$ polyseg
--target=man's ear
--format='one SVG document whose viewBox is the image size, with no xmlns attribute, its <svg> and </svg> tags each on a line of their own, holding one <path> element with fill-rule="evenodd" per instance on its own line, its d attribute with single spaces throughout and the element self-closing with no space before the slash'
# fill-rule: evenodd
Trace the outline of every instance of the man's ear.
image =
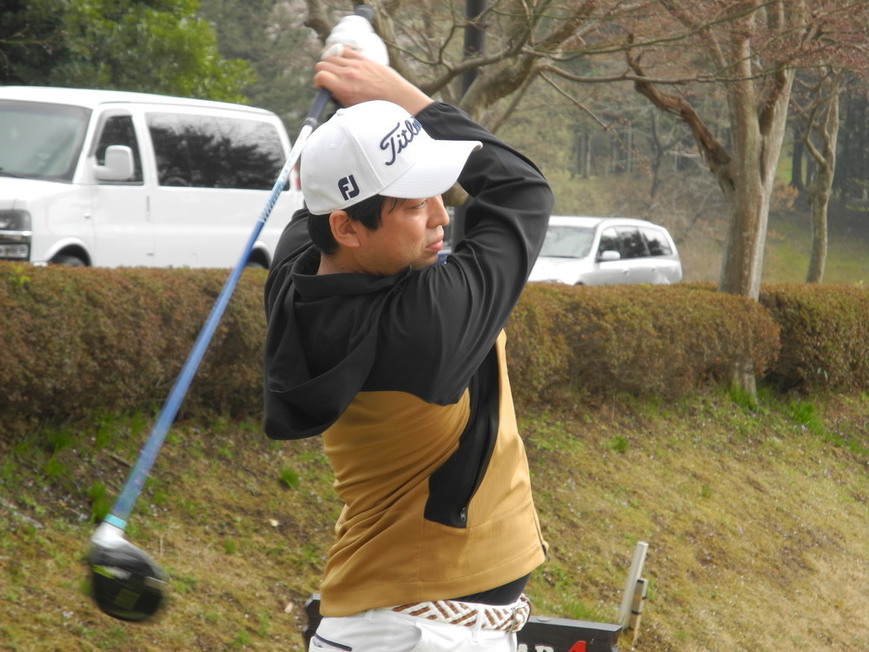
<svg viewBox="0 0 869 652">
<path fill-rule="evenodd" d="M 361 224 L 351 219 L 349 214 L 342 210 L 332 211 L 329 217 L 330 228 L 333 236 L 337 243 L 341 246 L 352 248 L 356 248 L 360 246 L 359 230 L 363 228 Z"/>
</svg>

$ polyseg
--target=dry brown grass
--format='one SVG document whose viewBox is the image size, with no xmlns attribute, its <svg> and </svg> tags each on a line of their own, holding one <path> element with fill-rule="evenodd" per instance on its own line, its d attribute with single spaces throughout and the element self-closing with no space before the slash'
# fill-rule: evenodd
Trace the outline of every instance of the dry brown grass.
<svg viewBox="0 0 869 652">
<path fill-rule="evenodd" d="M 652 584 L 636 649 L 650 651 L 782 650 L 787 649 L 859 650 L 869 637 L 864 588 L 869 580 L 866 451 L 869 440 L 869 411 L 865 396 L 818 399 L 819 420 L 800 420 L 788 402 L 766 398 L 756 413 L 742 408 L 723 392 L 666 406 L 620 398 L 592 406 L 554 395 L 545 407 L 522 409 L 522 418 L 543 526 L 552 547 L 551 560 L 536 573 L 528 590 L 539 614 L 604 621 L 615 619 L 634 543 L 640 539 L 650 544 L 644 575 Z M 0 563 L 2 569 L 0 650 L 300 650 L 303 602 L 315 588 L 339 506 L 331 490 L 329 469 L 316 441 L 269 443 L 255 424 L 205 420 L 175 424 L 127 532 L 129 539 L 156 557 L 171 576 L 171 600 L 163 613 L 150 624 L 123 624 L 100 614 L 85 595 L 81 558 L 92 531 L 88 493 L 100 481 L 114 497 L 145 434 L 141 421 L 104 417 L 100 433 L 113 432 L 100 449 L 88 428 L 54 437 L 55 452 L 36 445 L 46 437 L 2 444 Z M 620 649 L 630 649 L 630 641 L 623 637 Z"/>
<path fill-rule="evenodd" d="M 621 586 L 613 577 L 624 577 L 635 540 L 649 542 L 645 573 L 652 587 L 635 650 L 773 650 L 796 649 L 860 650 L 869 638 L 869 619 L 865 611 L 865 588 L 869 575 L 866 459 L 831 445 L 816 424 L 813 431 L 775 412 L 752 413 L 710 396 L 669 409 L 643 409 L 623 415 L 619 405 L 602 406 L 590 414 L 580 405 L 572 412 L 552 414 L 531 428 L 530 446 L 535 464 L 548 470 L 535 476 L 546 525 L 559 543 L 552 559 L 579 601 L 585 599 L 602 616 L 614 617 Z M 831 401 L 827 416 L 867 446 L 867 408 L 857 402 Z M 562 433 L 556 456 L 564 470 L 554 475 L 549 452 L 535 444 L 555 432 Z M 564 610 L 566 599 L 552 593 L 540 606 L 546 610 Z M 535 581 L 547 580 L 545 567 Z"/>
</svg>

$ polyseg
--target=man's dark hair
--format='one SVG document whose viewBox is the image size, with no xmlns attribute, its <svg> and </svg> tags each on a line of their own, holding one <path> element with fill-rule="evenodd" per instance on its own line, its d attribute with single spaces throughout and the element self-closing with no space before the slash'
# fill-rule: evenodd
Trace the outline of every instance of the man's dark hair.
<svg viewBox="0 0 869 652">
<path fill-rule="evenodd" d="M 387 200 L 391 201 L 390 210 L 394 209 L 400 200 L 385 197 L 381 195 L 375 195 L 371 197 L 344 209 L 353 221 L 359 222 L 368 229 L 372 231 L 377 230 L 381 225 L 381 218 L 383 206 Z M 329 222 L 329 214 L 311 214 L 308 223 L 309 234 L 314 245 L 325 255 L 334 255 L 338 249 L 338 245 L 332 234 Z"/>
</svg>

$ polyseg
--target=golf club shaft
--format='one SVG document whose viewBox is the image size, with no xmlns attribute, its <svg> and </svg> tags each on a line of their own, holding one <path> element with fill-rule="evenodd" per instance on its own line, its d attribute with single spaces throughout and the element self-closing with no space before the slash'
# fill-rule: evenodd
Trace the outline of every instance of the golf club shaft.
<svg viewBox="0 0 869 652">
<path fill-rule="evenodd" d="M 171 425 L 174 420 L 247 262 L 249 256 L 300 155 L 306 141 L 316 125 L 330 98 L 329 91 L 320 89 L 283 167 L 271 191 L 270 195 L 236 264 L 223 286 L 163 406 L 131 472 L 105 521 L 122 530 L 126 527 L 129 516 Z"/>
</svg>

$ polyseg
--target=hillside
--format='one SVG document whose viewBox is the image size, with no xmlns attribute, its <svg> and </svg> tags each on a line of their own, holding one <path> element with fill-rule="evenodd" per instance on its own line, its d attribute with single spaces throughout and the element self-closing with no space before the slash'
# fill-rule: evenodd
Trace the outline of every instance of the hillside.
<svg viewBox="0 0 869 652">
<path fill-rule="evenodd" d="M 537 614 L 603 621 L 614 620 L 635 541 L 649 542 L 645 574 L 652 584 L 635 649 L 651 651 L 782 650 L 786 649 L 861 650 L 869 638 L 869 615 L 864 608 L 869 569 L 867 450 L 869 443 L 869 406 L 866 395 L 786 402 L 766 395 L 755 412 L 719 392 L 670 405 L 640 403 L 627 398 L 590 405 L 575 396 L 549 396 L 545 407 L 523 406 L 521 416 L 545 535 L 551 544 L 551 560 L 536 573 L 528 590 Z M 22 441 L 0 440 L 0 565 L 2 569 L 0 650 L 300 650 L 304 600 L 314 591 L 339 505 L 330 488 L 330 472 L 317 441 L 270 442 L 261 435 L 258 424 L 205 417 L 175 424 L 127 530 L 128 539 L 154 556 L 172 578 L 169 606 L 150 624 L 124 624 L 102 615 L 84 594 L 83 552 L 93 531 L 92 502 L 103 509 L 115 496 L 151 425 L 146 417 L 104 414 L 60 431 L 39 431 Z M 619 649 L 632 649 L 624 637 Z"/>
</svg>

